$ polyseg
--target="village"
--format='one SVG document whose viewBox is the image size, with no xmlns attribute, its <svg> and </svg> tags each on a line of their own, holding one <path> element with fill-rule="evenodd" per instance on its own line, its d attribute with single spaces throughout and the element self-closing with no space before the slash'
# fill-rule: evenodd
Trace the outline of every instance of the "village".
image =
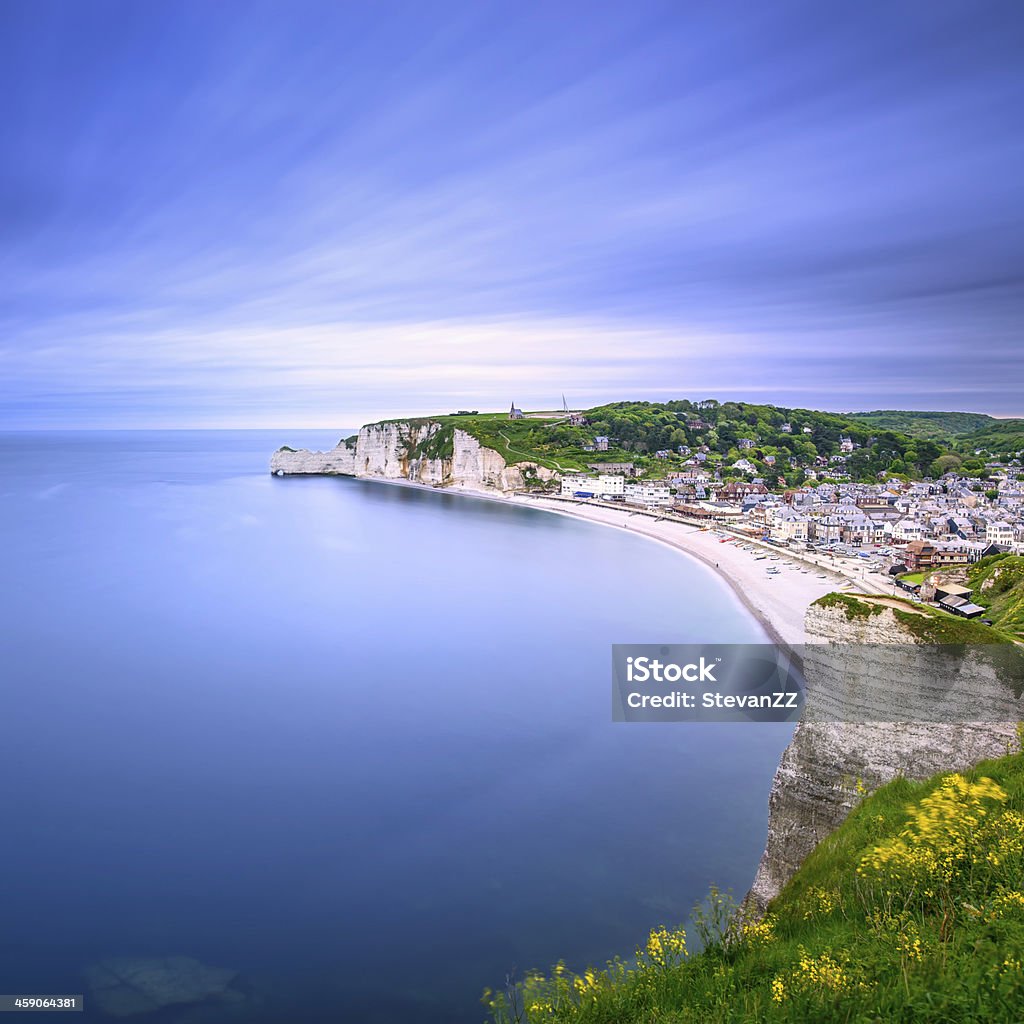
<svg viewBox="0 0 1024 1024">
<path fill-rule="evenodd" d="M 996 553 L 1024 554 L 1024 482 L 1019 459 L 988 462 L 985 483 L 950 472 L 935 480 L 909 481 L 890 479 L 873 483 L 828 480 L 773 493 L 764 479 L 724 480 L 715 471 L 692 467 L 652 480 L 638 478 L 633 463 L 594 464 L 591 474 L 563 474 L 560 499 L 579 503 L 627 506 L 659 518 L 703 525 L 729 536 L 787 549 L 793 555 L 816 563 L 844 567 L 847 576 L 858 564 L 877 581 L 882 577 L 915 599 L 930 602 L 956 615 L 969 618 L 980 617 L 985 609 L 971 602 L 971 590 L 953 581 L 957 575 L 933 576 L 934 571 L 965 566 Z"/>
</svg>

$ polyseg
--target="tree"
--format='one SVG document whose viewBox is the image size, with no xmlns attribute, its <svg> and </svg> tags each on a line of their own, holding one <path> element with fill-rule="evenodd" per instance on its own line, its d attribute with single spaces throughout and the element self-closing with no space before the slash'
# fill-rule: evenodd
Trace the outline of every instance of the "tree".
<svg viewBox="0 0 1024 1024">
<path fill-rule="evenodd" d="M 959 470 L 962 466 L 962 462 L 960 458 L 953 454 L 948 453 L 937 458 L 930 464 L 929 473 L 932 477 L 937 478 L 948 472 Z"/>
</svg>

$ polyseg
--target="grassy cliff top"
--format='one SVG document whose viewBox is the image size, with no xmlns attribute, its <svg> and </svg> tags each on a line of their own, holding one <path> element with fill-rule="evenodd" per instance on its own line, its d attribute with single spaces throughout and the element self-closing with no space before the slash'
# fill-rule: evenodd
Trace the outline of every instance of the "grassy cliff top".
<svg viewBox="0 0 1024 1024">
<path fill-rule="evenodd" d="M 1024 638 L 1024 556 L 1012 555 L 997 555 L 980 560 L 967 570 L 967 581 L 972 590 L 972 600 L 986 608 L 988 616 L 997 627 L 1019 638 Z"/>
<path fill-rule="evenodd" d="M 661 403 L 620 401 L 582 411 L 585 423 L 575 425 L 560 413 L 536 414 L 527 411 L 524 418 L 510 421 L 507 412 L 453 414 L 382 421 L 388 423 L 434 423 L 458 428 L 477 438 L 482 444 L 499 452 L 511 464 L 528 460 L 556 470 L 582 470 L 592 463 L 633 461 L 655 478 L 681 466 L 688 455 L 702 451 L 709 466 L 720 467 L 727 475 L 741 458 L 774 487 L 782 476 L 787 487 L 803 482 L 806 467 L 815 466 L 820 476 L 875 481 L 881 472 L 913 477 L 940 475 L 950 469 L 983 473 L 984 459 L 958 447 L 960 435 L 948 429 L 953 421 L 926 419 L 929 431 L 920 430 L 918 417 L 932 414 L 884 414 L 904 418 L 875 420 L 850 415 L 739 402 L 677 400 Z M 608 451 L 585 451 L 599 436 L 609 439 Z M 741 467 L 733 475 L 741 478 L 746 472 Z M 893 421 L 907 429 L 890 429 Z"/>
<path fill-rule="evenodd" d="M 812 603 L 812 607 L 841 608 L 849 620 L 868 619 L 890 610 L 896 618 L 919 642 L 933 644 L 988 644 L 1017 642 L 1019 638 L 1009 631 L 974 620 L 965 619 L 930 606 L 887 595 L 856 595 L 834 592 L 823 596 Z"/>
<path fill-rule="evenodd" d="M 848 1022 L 1019 1022 L 1024 1001 L 1024 758 L 1018 751 L 959 775 L 938 776 L 921 784 L 898 779 L 869 796 L 855 779 L 850 788 L 861 799 L 843 825 L 816 848 L 761 921 L 743 918 L 729 899 L 715 892 L 695 914 L 688 935 L 675 923 L 653 929 L 634 959 L 576 973 L 559 964 L 548 974 L 530 973 L 516 989 L 485 997 L 495 1020 L 591 1024 L 704 1024 Z M 687 951 L 702 943 L 701 954 Z"/>
</svg>

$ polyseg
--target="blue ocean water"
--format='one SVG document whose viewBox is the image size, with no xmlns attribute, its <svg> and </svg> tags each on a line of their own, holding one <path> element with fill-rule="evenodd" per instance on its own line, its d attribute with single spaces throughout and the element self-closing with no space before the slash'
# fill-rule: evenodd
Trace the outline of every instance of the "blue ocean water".
<svg viewBox="0 0 1024 1024">
<path fill-rule="evenodd" d="M 564 959 L 577 967 L 631 951 L 653 925 L 680 922 L 712 883 L 744 893 L 763 845 L 771 777 L 792 727 L 780 724 L 614 725 L 610 718 L 609 645 L 615 642 L 758 642 L 764 637 L 730 592 L 702 565 L 638 537 L 534 510 L 420 489 L 336 478 L 271 478 L 267 459 L 277 445 L 329 447 L 337 432 L 177 432 L 11 433 L 0 437 L 0 524 L 5 541 L 0 623 L 0 908 L 0 991 L 83 992 L 82 969 L 105 958 L 183 955 L 240 972 L 252 1000 L 225 1020 L 459 1023 L 482 1020 L 481 990 L 501 986 L 506 974 Z M 173 1013 L 133 1019 L 199 1020 Z M 85 1019 L 104 1019 L 88 1001 Z"/>
</svg>

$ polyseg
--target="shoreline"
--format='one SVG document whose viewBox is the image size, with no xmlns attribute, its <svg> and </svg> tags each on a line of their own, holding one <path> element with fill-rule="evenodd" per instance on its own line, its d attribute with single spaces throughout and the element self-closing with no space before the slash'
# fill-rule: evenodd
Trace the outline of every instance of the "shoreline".
<svg viewBox="0 0 1024 1024">
<path fill-rule="evenodd" d="M 714 561 L 707 555 L 661 537 L 654 536 L 642 530 L 632 529 L 625 522 L 619 527 L 637 535 L 661 544 L 674 551 L 690 557 L 701 563 L 714 574 L 716 578 L 724 582 L 732 595 L 765 633 L 772 644 L 788 648 L 792 645 L 781 635 L 776 626 L 750 598 L 733 575 L 723 571 L 719 563 Z M 540 510 L 592 523 L 613 527 L 613 523 L 607 523 L 578 511 L 556 508 L 545 504 Z M 537 507 L 532 498 L 512 502 L 524 507 Z"/>
<path fill-rule="evenodd" d="M 508 500 L 521 507 L 530 507 L 620 529 L 662 544 L 701 563 L 721 580 L 774 644 L 787 648 L 793 648 L 805 643 L 804 612 L 815 599 L 850 583 L 846 577 L 838 573 L 826 573 L 826 579 L 817 579 L 817 573 L 791 568 L 792 556 L 786 549 L 767 549 L 777 556 L 781 571 L 777 574 L 767 574 L 768 560 L 759 561 L 754 552 L 743 551 L 740 545 L 753 542 L 724 539 L 712 529 L 705 530 L 687 523 L 649 516 L 636 509 L 581 505 L 567 502 L 564 508 L 559 500 L 514 495 Z"/>
<path fill-rule="evenodd" d="M 495 490 L 462 486 L 440 487 L 400 478 L 338 474 L 286 474 L 308 476 L 337 476 L 346 479 L 383 483 L 531 508 L 617 529 L 624 529 L 696 560 L 722 580 L 745 611 L 753 617 L 770 642 L 790 649 L 806 642 L 803 616 L 811 602 L 827 593 L 842 589 L 878 592 L 878 585 L 864 586 L 856 577 L 834 566 L 823 565 L 798 552 L 772 546 L 753 539 L 736 537 L 716 527 L 705 528 L 682 521 L 663 518 L 638 508 L 612 506 L 558 498 L 549 495 L 507 494 Z M 779 567 L 779 573 L 767 573 L 768 565 Z M 763 552 L 770 560 L 757 557 Z"/>
</svg>

